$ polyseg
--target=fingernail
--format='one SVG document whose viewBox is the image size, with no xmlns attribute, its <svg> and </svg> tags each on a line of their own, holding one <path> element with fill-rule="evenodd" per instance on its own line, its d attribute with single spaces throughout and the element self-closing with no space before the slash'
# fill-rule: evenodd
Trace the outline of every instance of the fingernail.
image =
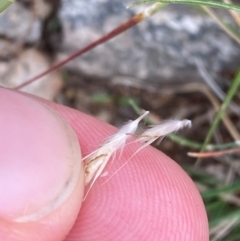
<svg viewBox="0 0 240 241">
<path fill-rule="evenodd" d="M 31 98 L 6 89 L 0 89 L 0 152 L 1 156 L 0 165 L 0 217 L 9 220 L 17 222 L 24 222 L 35 221 L 43 217 L 59 207 L 71 194 L 76 186 L 81 172 L 81 154 L 79 144 L 76 136 L 74 132 L 67 122 L 60 117 L 55 111 Z"/>
</svg>

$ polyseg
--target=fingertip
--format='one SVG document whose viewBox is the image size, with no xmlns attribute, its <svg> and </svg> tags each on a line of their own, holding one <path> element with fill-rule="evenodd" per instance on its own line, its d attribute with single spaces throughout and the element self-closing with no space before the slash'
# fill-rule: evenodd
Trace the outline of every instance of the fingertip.
<svg viewBox="0 0 240 241">
<path fill-rule="evenodd" d="M 106 183 L 102 185 L 108 177 L 99 178 L 94 187 L 89 194 L 81 209 L 81 213 L 69 237 L 70 241 L 72 237 L 71 234 L 79 234 L 80 240 L 88 241 L 93 240 L 134 240 L 138 241 L 151 240 L 206 241 L 209 239 L 207 217 L 203 202 L 199 193 L 191 179 L 188 176 L 176 163 L 162 153 L 150 147 L 143 150 L 135 157 L 125 167 Z M 122 158 L 117 160 L 113 164 L 108 166 L 109 176 L 117 170 L 131 155 L 136 149 L 127 148 L 124 153 Z"/>
<path fill-rule="evenodd" d="M 79 216 L 72 230 L 66 239 L 67 240 L 113 240 L 117 241 L 124 240 L 138 241 L 153 240 L 204 241 L 209 240 L 208 224 L 206 212 L 202 199 L 196 187 L 190 177 L 183 171 L 181 167 L 168 157 L 156 149 L 151 147 L 147 147 L 139 152 L 126 166 L 105 184 L 102 186 L 105 181 L 129 159 L 139 146 L 137 145 L 127 145 L 121 158 L 116 158 L 106 169 L 108 176 L 99 178 L 90 192 L 87 198 L 84 202 Z M 87 154 L 94 150 L 93 145 L 96 147 L 104 141 L 107 137 L 115 132 L 114 128 L 93 118 L 73 110 L 50 103 L 51 107 L 55 109 L 69 121 L 78 135 L 84 153 Z"/>
</svg>

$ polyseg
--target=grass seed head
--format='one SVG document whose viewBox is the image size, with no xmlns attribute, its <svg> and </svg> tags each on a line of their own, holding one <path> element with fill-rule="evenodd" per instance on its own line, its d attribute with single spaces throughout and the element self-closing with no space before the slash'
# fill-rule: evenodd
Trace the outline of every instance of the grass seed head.
<svg viewBox="0 0 240 241">
<path fill-rule="evenodd" d="M 173 132 L 175 132 L 182 128 L 187 127 L 191 127 L 191 121 L 189 120 L 168 120 L 161 124 L 153 126 L 138 136 L 137 141 L 144 143 L 125 163 L 107 179 L 103 184 L 104 184 L 108 181 L 128 163 L 136 154 L 147 146 L 149 145 L 159 138 L 161 138 L 161 140 L 164 136 Z"/>
<path fill-rule="evenodd" d="M 186 119 L 184 120 L 168 120 L 164 122 L 161 124 L 153 126 L 145 131 L 140 135 L 139 136 L 138 141 L 150 144 L 156 140 L 161 137 L 163 137 L 169 134 L 177 131 L 185 127 L 191 127 L 191 121 Z"/>
<path fill-rule="evenodd" d="M 129 134 L 134 134 L 138 127 L 139 122 L 150 112 L 146 111 L 139 117 L 135 120 L 134 121 L 130 121 L 126 124 L 120 128 L 120 130 L 101 145 L 101 147 L 96 150 L 83 159 L 85 163 L 85 185 L 87 185 L 91 182 L 90 186 L 85 196 L 85 198 L 87 194 L 97 179 L 101 174 L 111 157 L 118 149 L 123 148 L 129 136 Z"/>
</svg>

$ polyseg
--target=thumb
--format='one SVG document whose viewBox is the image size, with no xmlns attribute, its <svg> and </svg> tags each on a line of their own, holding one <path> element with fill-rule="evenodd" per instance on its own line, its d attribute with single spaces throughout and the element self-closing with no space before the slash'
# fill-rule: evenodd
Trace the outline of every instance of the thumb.
<svg viewBox="0 0 240 241">
<path fill-rule="evenodd" d="M 39 240 L 49 241 L 56 240 L 63 240 L 66 235 L 70 230 L 76 219 L 80 208 L 84 190 L 83 169 L 79 144 L 76 135 L 67 122 L 62 119 L 59 115 L 46 106 L 28 97 L 9 90 L 0 88 L 0 151 L 1 155 L 0 166 L 0 240 L 10 241 L 11 240 L 26 241 Z"/>
</svg>

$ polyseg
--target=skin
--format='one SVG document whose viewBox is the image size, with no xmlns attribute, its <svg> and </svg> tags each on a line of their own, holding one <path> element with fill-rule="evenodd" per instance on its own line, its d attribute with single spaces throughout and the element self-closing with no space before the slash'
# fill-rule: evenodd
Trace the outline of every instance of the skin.
<svg viewBox="0 0 240 241">
<path fill-rule="evenodd" d="M 151 147 L 147 147 L 139 152 L 130 162 L 108 181 L 104 183 L 106 179 L 120 167 L 140 146 L 135 143 L 126 146 L 121 156 L 109 164 L 105 170 L 108 171 L 108 175 L 98 179 L 84 202 L 82 204 L 83 192 L 83 168 L 79 172 L 79 179 L 76 187 L 66 201 L 59 207 L 52 212 L 34 221 L 22 223 L 17 223 L 0 215 L 0 240 L 11 241 L 46 240 L 53 241 L 92 241 L 97 240 L 106 241 L 111 240 L 120 241 L 143 241 L 147 240 L 166 241 L 171 240 L 176 241 L 205 241 L 209 240 L 207 215 L 200 195 L 190 177 L 171 159 L 159 151 Z M 116 132 L 116 128 L 95 119 L 78 111 L 33 97 L 14 92 L 8 95 L 5 90 L 0 88 L 0 96 L 4 91 L 5 101 L 1 100 L 0 105 L 9 103 L 15 94 L 20 98 L 27 98 L 27 103 L 38 102 L 49 107 L 58 113 L 62 118 L 68 122 L 74 131 L 80 144 L 83 156 L 88 154 L 95 149 L 108 137 Z M 4 128 L 10 131 L 13 126 L 8 126 L 10 122 L 6 122 Z M 55 131 L 48 131 L 50 135 L 56 135 Z M 17 124 L 22 121 L 15 119 Z M 29 148 L 28 142 L 25 148 Z M 8 173 L 11 175 L 11 168 Z M 0 116 L 4 115 L 3 111 Z M 9 131 L 9 135 L 13 134 Z"/>
</svg>

